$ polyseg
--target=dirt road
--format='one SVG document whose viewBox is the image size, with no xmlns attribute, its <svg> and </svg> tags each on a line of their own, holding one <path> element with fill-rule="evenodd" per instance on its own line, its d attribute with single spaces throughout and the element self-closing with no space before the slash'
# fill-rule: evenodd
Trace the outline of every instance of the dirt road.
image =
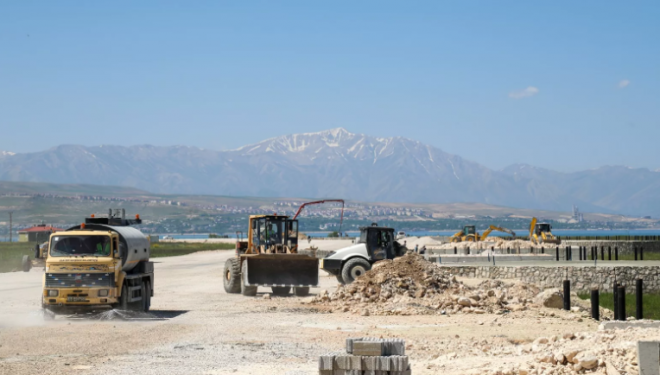
<svg viewBox="0 0 660 375">
<path fill-rule="evenodd" d="M 342 349 L 346 337 L 367 336 L 399 337 L 406 340 L 413 365 L 413 374 L 433 374 L 441 367 L 443 373 L 462 373 L 490 362 L 492 358 L 477 354 L 462 361 L 437 362 L 446 354 L 463 350 L 471 354 L 474 342 L 488 341 L 496 345 L 514 346 L 521 342 L 528 342 L 541 335 L 550 336 L 568 332 L 595 331 L 596 323 L 581 321 L 568 313 L 556 316 L 512 313 L 507 316 L 486 315 L 420 316 L 358 316 L 347 313 L 329 312 L 317 306 L 302 303 L 305 299 L 294 297 L 264 299 L 261 288 L 257 298 L 225 294 L 222 285 L 222 271 L 225 260 L 232 255 L 232 251 L 198 252 L 187 256 L 156 259 L 156 293 L 152 301 L 153 315 L 164 319 L 159 321 L 81 320 L 58 319 L 46 322 L 41 315 L 39 301 L 43 271 L 0 274 L 0 374 L 287 374 L 291 375 L 316 374 L 318 354 Z M 322 272 L 322 288 L 335 289 L 336 280 Z"/>
</svg>

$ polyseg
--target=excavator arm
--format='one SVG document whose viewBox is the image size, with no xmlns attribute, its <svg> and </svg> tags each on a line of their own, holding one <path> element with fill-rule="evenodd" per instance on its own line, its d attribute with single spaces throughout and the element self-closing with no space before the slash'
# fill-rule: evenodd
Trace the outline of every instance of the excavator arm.
<svg viewBox="0 0 660 375">
<path fill-rule="evenodd" d="M 537 221 L 537 218 L 533 217 L 530 224 L 529 235 L 529 240 L 535 243 L 539 242 L 538 241 L 535 236 L 535 229 Z"/>
<path fill-rule="evenodd" d="M 341 233 L 341 230 L 343 222 L 343 216 L 344 212 L 345 202 L 343 199 L 329 199 L 327 200 L 323 200 L 303 203 L 299 208 L 294 216 L 292 220 L 296 220 L 296 219 L 305 207 L 309 205 L 322 204 L 331 202 L 340 203 L 342 204 L 341 216 L 340 221 L 340 228 L 339 232 Z"/>
<path fill-rule="evenodd" d="M 488 229 L 482 234 L 480 240 L 484 241 L 492 231 L 497 231 L 510 234 L 512 235 L 515 240 L 516 235 L 515 232 L 507 228 L 490 225 Z"/>
</svg>

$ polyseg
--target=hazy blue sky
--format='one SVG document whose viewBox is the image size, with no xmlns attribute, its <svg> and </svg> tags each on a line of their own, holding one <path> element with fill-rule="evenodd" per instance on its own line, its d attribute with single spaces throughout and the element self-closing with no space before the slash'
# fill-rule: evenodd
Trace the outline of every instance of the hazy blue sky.
<svg viewBox="0 0 660 375">
<path fill-rule="evenodd" d="M 217 149 L 234 148 L 273 136 L 339 127 L 376 136 L 401 136 L 419 140 L 497 169 L 518 161 L 566 171 L 613 164 L 660 169 L 660 1 L 488 1 L 107 1 L 4 1 L 0 6 L 0 149 L 18 152 L 39 151 L 59 144 L 186 145 Z"/>
</svg>

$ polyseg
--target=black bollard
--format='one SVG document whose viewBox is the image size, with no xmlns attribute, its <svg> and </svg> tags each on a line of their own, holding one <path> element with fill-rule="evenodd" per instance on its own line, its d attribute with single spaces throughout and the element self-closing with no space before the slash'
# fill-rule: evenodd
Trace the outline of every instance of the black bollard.
<svg viewBox="0 0 660 375">
<path fill-rule="evenodd" d="M 457 255 L 457 247 L 454 247 L 454 254 Z"/>
<path fill-rule="evenodd" d="M 634 247 L 634 260 L 637 261 L 638 259 L 638 252 L 636 247 Z"/>
<path fill-rule="evenodd" d="M 470 255 L 470 247 L 467 247 L 467 255 Z"/>
<path fill-rule="evenodd" d="M 611 246 L 608 246 L 608 260 L 611 261 L 612 259 L 612 255 Z"/>
<path fill-rule="evenodd" d="M 615 247 L 615 261 L 616 261 L 620 260 L 618 258 L 618 247 Z"/>
<path fill-rule="evenodd" d="M 592 317 L 593 319 L 598 321 L 599 319 L 599 289 L 595 288 L 591 290 L 591 307 Z"/>
<path fill-rule="evenodd" d="M 625 286 L 619 286 L 617 294 L 618 305 L 619 315 L 619 320 L 625 321 L 626 319 L 626 303 Z"/>
<path fill-rule="evenodd" d="M 578 250 L 579 250 L 579 259 L 580 261 L 584 260 L 582 258 L 582 247 L 580 246 Z"/>
<path fill-rule="evenodd" d="M 569 253 L 568 248 L 569 247 L 565 248 L 565 252 L 564 256 L 565 260 L 569 260 Z"/>
<path fill-rule="evenodd" d="M 556 261 L 559 261 L 559 247 L 557 247 L 556 250 Z"/>
<path fill-rule="evenodd" d="M 564 307 L 563 305 L 564 309 L 565 310 L 569 311 L 571 306 L 570 305 L 570 280 L 564 280 L 563 282 L 564 302 L 563 300 Z"/>
<path fill-rule="evenodd" d="M 605 259 L 604 246 L 601 246 L 601 260 L 604 261 Z"/>
<path fill-rule="evenodd" d="M 544 254 L 544 247 L 541 247 L 541 254 Z"/>
<path fill-rule="evenodd" d="M 643 319 L 643 280 L 641 279 L 637 279 L 636 282 L 636 316 L 635 316 L 637 320 Z"/>
<path fill-rule="evenodd" d="M 619 320 L 619 316 L 618 301 L 617 297 L 619 285 L 617 282 L 615 282 L 613 288 L 613 295 L 614 315 L 614 320 Z"/>
</svg>

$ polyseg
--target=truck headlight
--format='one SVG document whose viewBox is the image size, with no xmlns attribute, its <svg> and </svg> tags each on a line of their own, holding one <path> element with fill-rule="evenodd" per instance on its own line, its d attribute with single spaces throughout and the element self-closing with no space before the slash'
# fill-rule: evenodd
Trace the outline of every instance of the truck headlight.
<svg viewBox="0 0 660 375">
<path fill-rule="evenodd" d="M 108 296 L 109 292 L 109 290 L 105 289 L 103 289 L 98 291 L 98 296 L 100 297 L 104 297 Z"/>
<path fill-rule="evenodd" d="M 57 297 L 59 293 L 58 290 L 48 290 L 47 294 L 49 298 L 50 297 Z"/>
</svg>

